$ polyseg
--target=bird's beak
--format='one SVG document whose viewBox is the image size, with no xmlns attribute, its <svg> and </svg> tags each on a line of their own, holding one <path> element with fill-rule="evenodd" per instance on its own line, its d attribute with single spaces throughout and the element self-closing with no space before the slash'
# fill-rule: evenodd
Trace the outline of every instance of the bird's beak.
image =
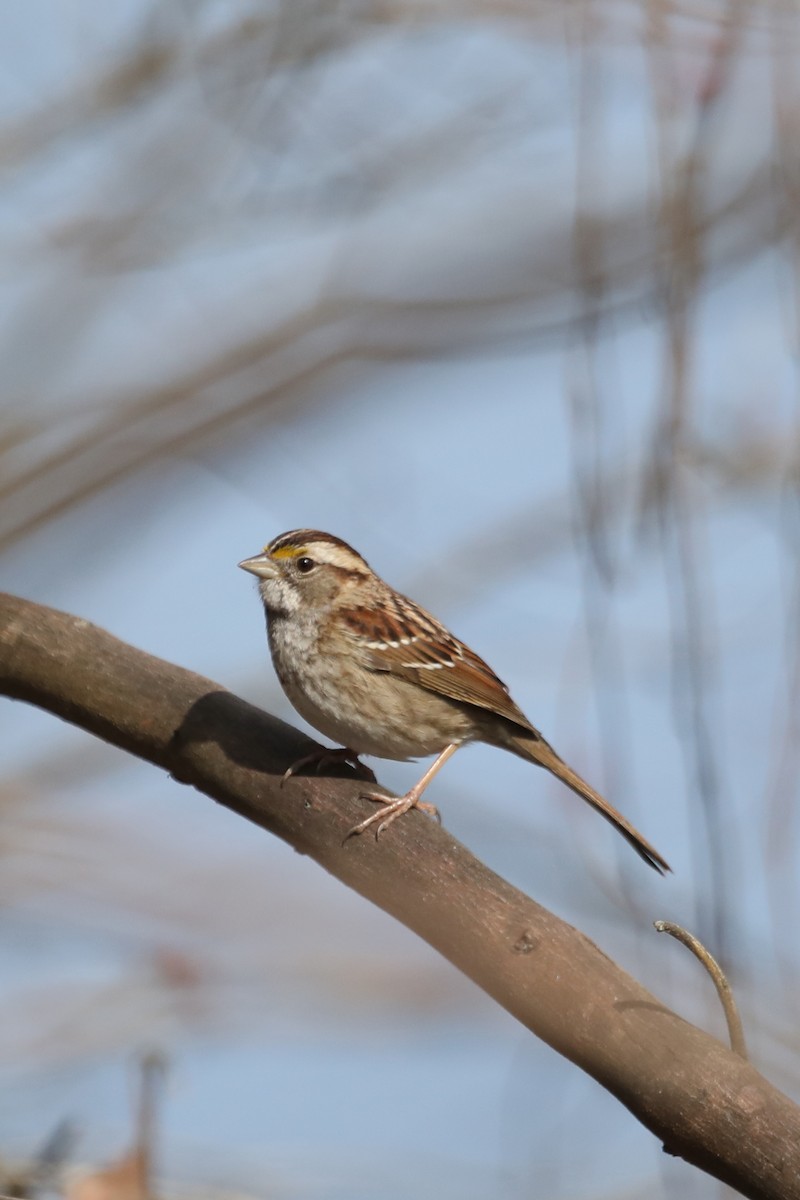
<svg viewBox="0 0 800 1200">
<path fill-rule="evenodd" d="M 277 569 L 275 564 L 267 552 L 245 559 L 237 564 L 240 568 L 260 578 L 274 578 L 277 574 Z"/>
</svg>

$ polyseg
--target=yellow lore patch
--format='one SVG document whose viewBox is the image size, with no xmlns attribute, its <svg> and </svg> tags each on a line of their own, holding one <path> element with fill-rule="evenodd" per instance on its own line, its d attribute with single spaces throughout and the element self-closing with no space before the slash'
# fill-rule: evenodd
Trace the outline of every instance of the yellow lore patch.
<svg viewBox="0 0 800 1200">
<path fill-rule="evenodd" d="M 306 554 L 306 547 L 286 546 L 279 548 L 272 552 L 271 557 L 275 559 L 290 559 Z"/>
</svg>

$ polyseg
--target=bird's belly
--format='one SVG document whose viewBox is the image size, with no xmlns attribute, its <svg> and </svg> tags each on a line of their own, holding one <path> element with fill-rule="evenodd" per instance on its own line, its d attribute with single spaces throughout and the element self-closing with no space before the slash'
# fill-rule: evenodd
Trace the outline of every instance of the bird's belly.
<svg viewBox="0 0 800 1200">
<path fill-rule="evenodd" d="M 412 684 L 379 673 L 363 672 L 354 678 L 351 665 L 331 657 L 315 663 L 313 670 L 307 671 L 293 663 L 291 670 L 284 670 L 276 663 L 280 680 L 291 703 L 306 721 L 331 740 L 356 752 L 396 760 L 423 757 L 439 752 L 452 742 L 468 740 L 473 734 L 470 720 L 463 711 L 446 699 Z"/>
</svg>

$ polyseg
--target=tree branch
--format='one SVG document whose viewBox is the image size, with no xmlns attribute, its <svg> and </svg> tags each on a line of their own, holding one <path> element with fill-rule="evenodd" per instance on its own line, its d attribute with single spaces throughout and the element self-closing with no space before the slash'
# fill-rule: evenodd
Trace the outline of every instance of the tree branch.
<svg viewBox="0 0 800 1200">
<path fill-rule="evenodd" d="M 420 814 L 410 813 L 378 843 L 369 838 L 342 840 L 344 833 L 364 814 L 357 780 L 338 777 L 295 777 L 282 790 L 278 783 L 287 766 L 314 746 L 302 734 L 203 678 L 133 648 L 83 620 L 0 593 L 0 693 L 35 704 L 156 765 L 288 842 L 420 935 L 532 1031 L 606 1087 L 673 1153 L 757 1200 L 800 1198 L 800 1109 L 723 1044 L 680 1018 L 606 957 L 591 941 L 491 872 L 445 831 Z"/>
</svg>

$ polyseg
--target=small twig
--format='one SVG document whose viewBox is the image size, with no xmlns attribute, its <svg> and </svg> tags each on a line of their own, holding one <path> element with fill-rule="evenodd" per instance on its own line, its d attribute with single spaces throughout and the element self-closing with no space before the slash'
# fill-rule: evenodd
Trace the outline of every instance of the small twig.
<svg viewBox="0 0 800 1200">
<path fill-rule="evenodd" d="M 732 1051 L 744 1059 L 748 1059 L 742 1023 L 730 984 L 717 961 L 696 937 L 675 923 L 663 920 L 656 920 L 653 925 L 658 932 L 666 932 L 688 947 L 710 974 L 725 1014 Z"/>
</svg>

